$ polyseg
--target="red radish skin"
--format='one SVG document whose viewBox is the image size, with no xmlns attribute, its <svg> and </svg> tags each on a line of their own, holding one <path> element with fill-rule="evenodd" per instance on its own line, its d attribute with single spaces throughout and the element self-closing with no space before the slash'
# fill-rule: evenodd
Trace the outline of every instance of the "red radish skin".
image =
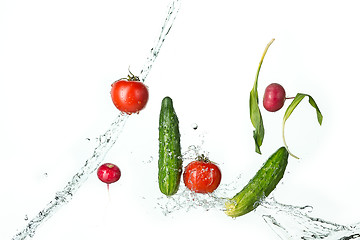
<svg viewBox="0 0 360 240">
<path fill-rule="evenodd" d="M 281 109 L 283 106 L 286 99 L 286 95 L 285 90 L 281 85 L 276 83 L 273 83 L 268 86 L 265 90 L 263 101 L 263 105 L 266 110 L 270 112 L 275 112 Z"/>
<path fill-rule="evenodd" d="M 97 173 L 98 178 L 103 182 L 109 185 L 110 184 L 115 182 L 119 180 L 121 176 L 121 172 L 119 168 L 114 164 L 110 163 L 105 163 L 98 168 Z"/>
</svg>

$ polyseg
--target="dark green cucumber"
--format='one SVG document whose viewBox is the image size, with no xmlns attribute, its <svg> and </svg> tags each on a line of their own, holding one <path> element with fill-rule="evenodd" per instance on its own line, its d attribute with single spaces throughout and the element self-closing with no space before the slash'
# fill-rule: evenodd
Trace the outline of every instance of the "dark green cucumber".
<svg viewBox="0 0 360 240">
<path fill-rule="evenodd" d="M 173 100 L 169 97 L 165 97 L 162 102 L 159 120 L 159 149 L 158 172 L 158 178 L 160 191 L 164 194 L 168 196 L 175 194 L 178 190 L 180 182 L 182 170 L 182 165 L 181 150 L 180 141 L 179 122 L 173 106 Z"/>
<path fill-rule="evenodd" d="M 288 156 L 289 154 L 285 147 L 281 147 L 272 155 L 270 157 L 256 174 L 243 189 L 232 198 L 228 200 L 225 204 L 225 213 L 229 216 L 233 217 L 237 217 L 245 214 L 250 212 L 256 208 L 261 202 L 261 200 L 268 196 L 275 188 L 279 182 L 283 177 L 288 161 Z"/>
</svg>

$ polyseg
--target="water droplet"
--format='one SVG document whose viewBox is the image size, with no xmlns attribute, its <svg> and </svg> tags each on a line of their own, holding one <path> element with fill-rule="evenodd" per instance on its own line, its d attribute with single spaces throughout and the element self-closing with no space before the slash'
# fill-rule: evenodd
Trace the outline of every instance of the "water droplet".
<svg viewBox="0 0 360 240">
<path fill-rule="evenodd" d="M 28 215 L 25 215 L 24 220 L 27 221 L 29 220 Z"/>
<path fill-rule="evenodd" d="M 196 123 L 194 123 L 190 126 L 195 130 L 197 130 L 198 126 Z"/>
<path fill-rule="evenodd" d="M 148 164 L 153 162 L 154 158 L 153 156 L 150 156 L 149 159 L 145 160 L 143 160 L 143 163 Z"/>
<path fill-rule="evenodd" d="M 298 208 L 305 213 L 311 213 L 313 211 L 313 207 L 309 205 L 308 205 Z"/>
</svg>

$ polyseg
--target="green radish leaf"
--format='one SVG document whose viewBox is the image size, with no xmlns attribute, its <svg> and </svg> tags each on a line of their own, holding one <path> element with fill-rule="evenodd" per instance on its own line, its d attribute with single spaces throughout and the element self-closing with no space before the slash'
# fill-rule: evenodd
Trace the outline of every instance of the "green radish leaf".
<svg viewBox="0 0 360 240">
<path fill-rule="evenodd" d="M 258 103 L 257 91 L 253 91 L 255 90 L 253 89 L 250 94 L 250 115 L 251 121 L 255 129 L 253 132 L 253 137 L 255 141 L 255 151 L 260 154 L 261 154 L 260 147 L 262 144 L 264 136 L 265 130 L 264 132 L 264 127 L 262 118 Z"/>
<path fill-rule="evenodd" d="M 288 107 L 284 115 L 283 120 L 282 131 L 283 141 L 286 148 L 290 155 L 294 157 L 295 158 L 299 159 L 299 158 L 290 152 L 286 143 L 285 138 L 284 130 L 286 121 L 297 106 L 302 100 L 303 98 L 307 96 L 309 98 L 309 102 L 311 106 L 312 106 L 316 109 L 317 117 L 318 121 L 321 126 L 323 118 L 323 117 L 315 101 L 310 95 L 306 94 L 298 93 L 291 103 Z"/>
<path fill-rule="evenodd" d="M 249 103 L 250 107 L 250 117 L 252 124 L 255 129 L 253 132 L 253 137 L 255 141 L 255 151 L 260 154 L 261 154 L 260 147 L 262 144 L 264 137 L 265 132 L 262 118 L 261 113 L 259 108 L 258 93 L 257 89 L 258 83 L 258 79 L 262 63 L 268 49 L 275 39 L 272 39 L 267 45 L 260 61 L 255 80 L 254 85 L 250 93 L 250 99 Z"/>
</svg>

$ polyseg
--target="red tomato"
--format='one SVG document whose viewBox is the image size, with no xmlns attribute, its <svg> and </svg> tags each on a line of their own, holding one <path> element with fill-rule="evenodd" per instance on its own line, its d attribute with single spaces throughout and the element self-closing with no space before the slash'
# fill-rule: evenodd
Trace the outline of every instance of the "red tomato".
<svg viewBox="0 0 360 240">
<path fill-rule="evenodd" d="M 121 172 L 119 168 L 114 164 L 110 163 L 105 163 L 98 168 L 97 173 L 98 178 L 103 182 L 109 184 L 113 183 L 119 180 L 121 176 Z"/>
<path fill-rule="evenodd" d="M 213 163 L 206 159 L 202 159 L 191 162 L 187 165 L 184 170 L 183 179 L 186 187 L 191 190 L 197 193 L 210 193 L 214 191 L 219 186 L 221 179 L 221 174 L 220 170 L 217 165 Z"/>
<path fill-rule="evenodd" d="M 129 114 L 137 113 L 145 107 L 147 103 L 149 95 L 148 89 L 139 79 L 139 78 L 130 73 L 127 80 L 123 79 L 116 81 L 112 84 L 111 95 L 112 100 L 116 108 L 122 112 Z"/>
</svg>

